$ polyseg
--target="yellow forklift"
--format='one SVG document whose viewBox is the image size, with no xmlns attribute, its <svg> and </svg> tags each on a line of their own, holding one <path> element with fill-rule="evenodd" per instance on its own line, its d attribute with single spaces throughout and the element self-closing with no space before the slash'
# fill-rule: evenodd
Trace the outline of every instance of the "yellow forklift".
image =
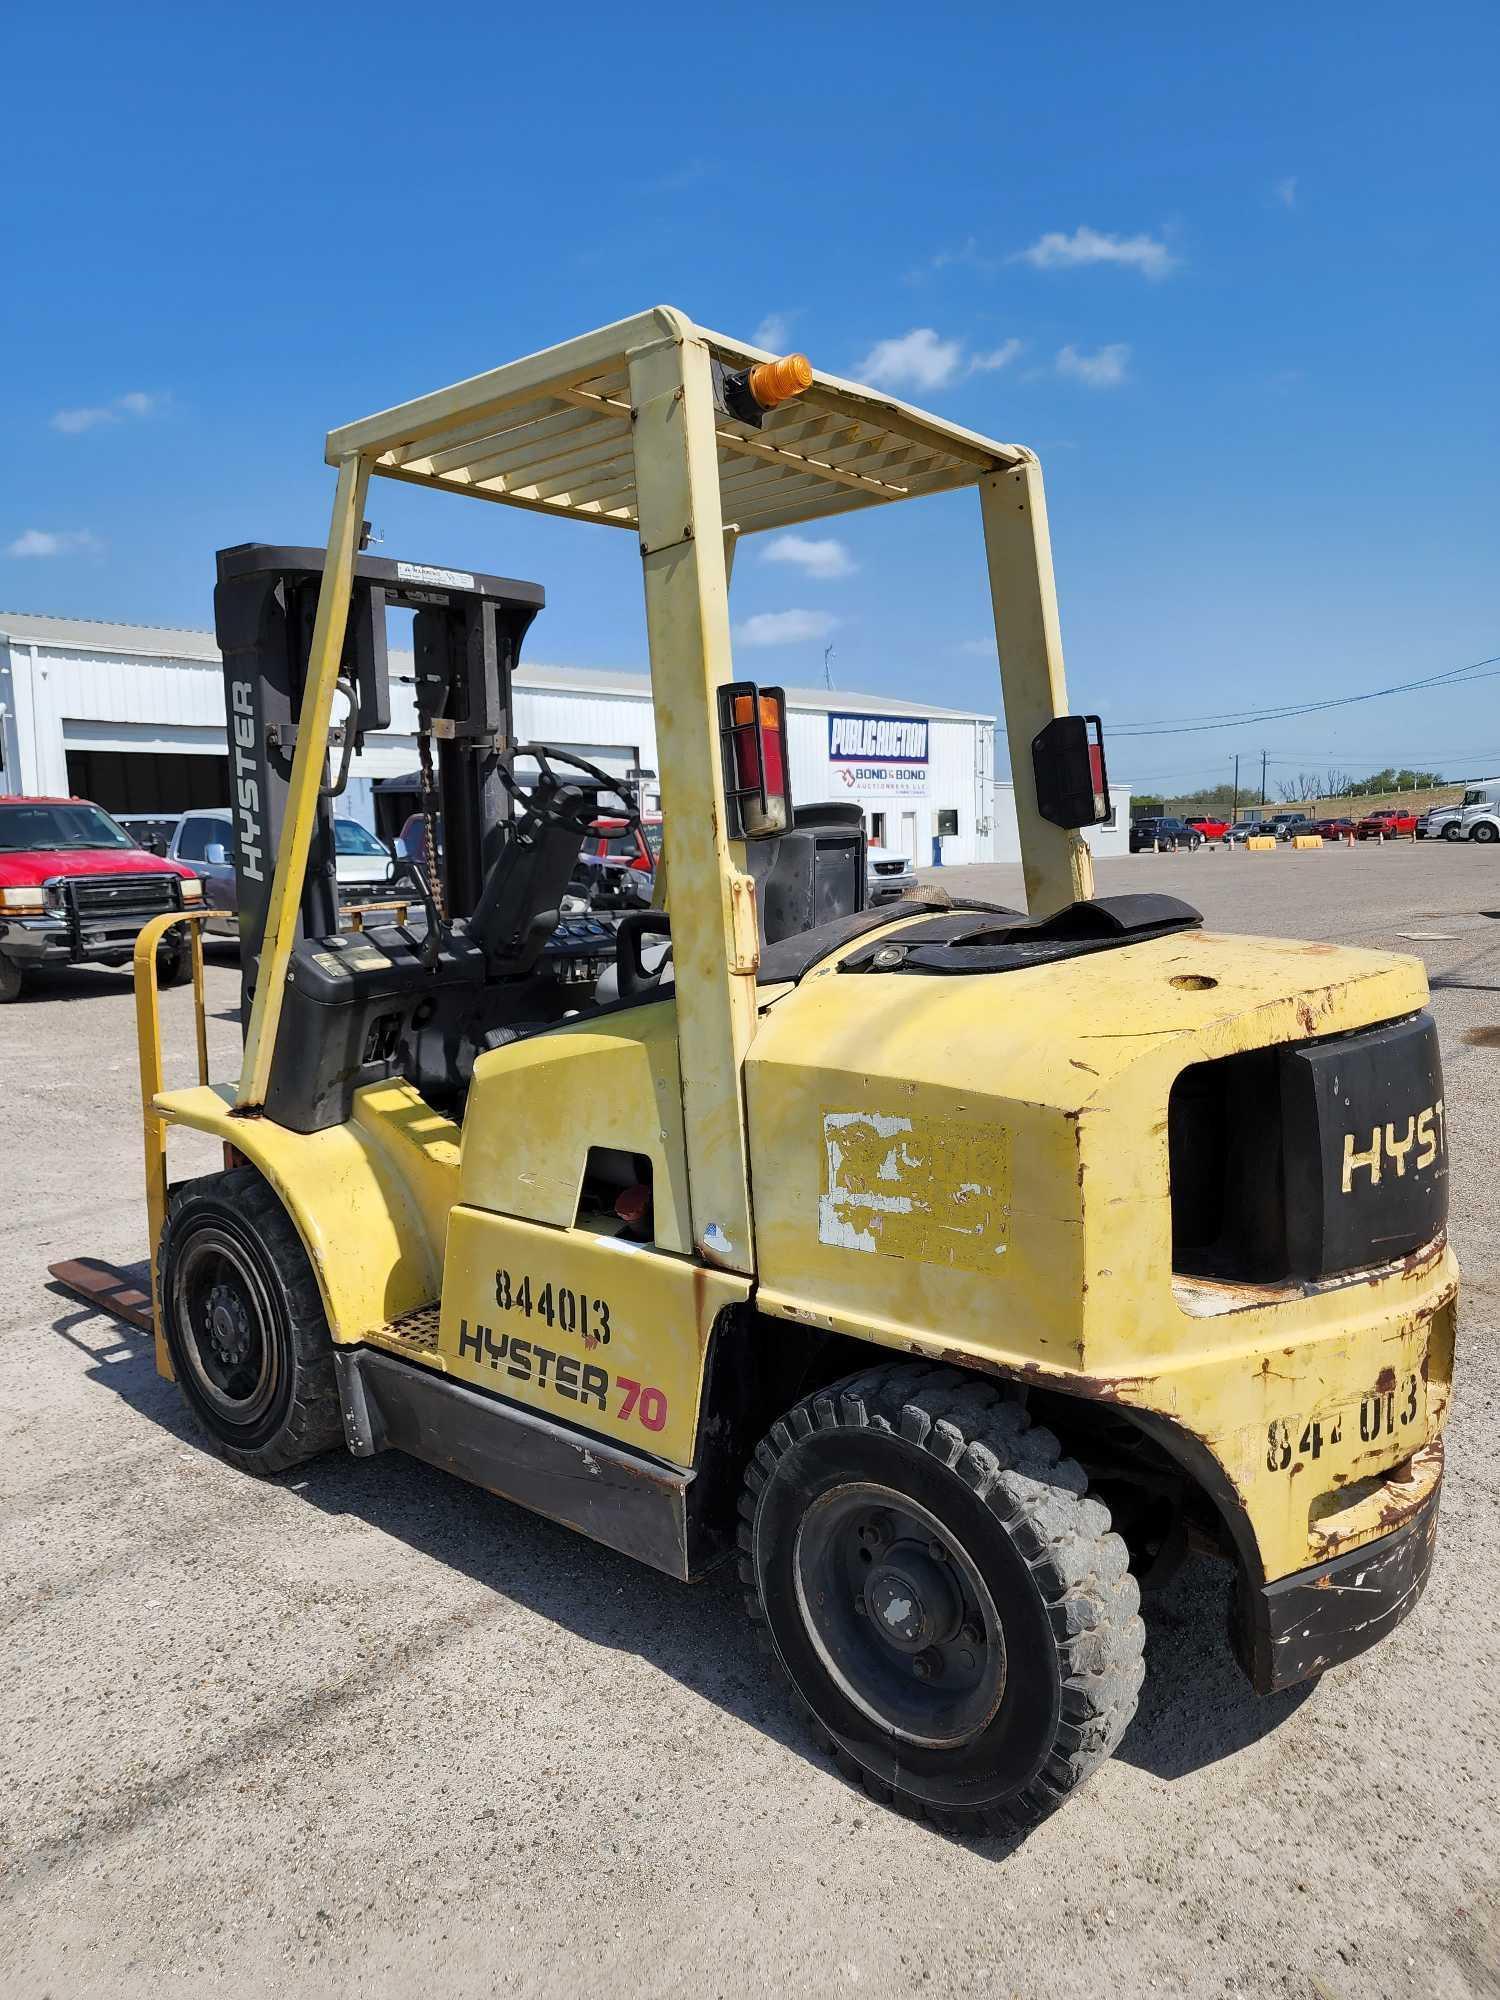
<svg viewBox="0 0 1500 2000">
<path fill-rule="evenodd" d="M 337 480 L 327 552 L 225 552 L 220 615 L 236 761 L 236 865 L 264 882 L 246 942 L 248 1017 L 239 1079 L 192 1087 L 164 1090 L 154 967 L 167 916 L 141 934 L 137 972 L 157 1365 L 231 1462 L 269 1475 L 329 1449 L 408 1452 L 689 1581 L 736 1551 L 751 1623 L 820 1741 L 871 1796 L 967 1833 L 1027 1826 L 1061 1802 L 1121 1741 L 1144 1675 L 1138 1582 L 1188 1543 L 1235 1566 L 1234 1645 L 1257 1690 L 1282 1689 L 1367 1649 L 1413 1608 L 1433 1555 L 1456 1315 L 1440 1061 L 1418 962 L 1324 944 L 1206 934 L 1190 907 L 1161 895 L 1095 897 L 1084 829 L 1111 812 L 1098 719 L 1068 714 L 1041 472 L 1033 455 L 657 308 L 331 432 Z M 1024 861 L 1025 912 L 928 891 L 866 909 L 862 829 L 846 807 L 792 799 L 783 695 L 734 677 L 727 592 L 738 538 L 965 487 L 978 492 Z M 656 908 L 571 939 L 559 912 L 580 843 L 599 814 L 635 813 L 625 780 L 513 735 L 508 680 L 538 587 L 360 553 L 371 475 L 630 532 L 640 543 L 666 841 Z M 418 720 L 443 862 L 409 874 L 406 904 L 341 932 L 318 897 L 326 807 L 361 727 L 382 722 L 383 604 L 415 608 Z M 179 1129 L 223 1142 L 225 1171 L 173 1184 L 166 1152 Z"/>
</svg>

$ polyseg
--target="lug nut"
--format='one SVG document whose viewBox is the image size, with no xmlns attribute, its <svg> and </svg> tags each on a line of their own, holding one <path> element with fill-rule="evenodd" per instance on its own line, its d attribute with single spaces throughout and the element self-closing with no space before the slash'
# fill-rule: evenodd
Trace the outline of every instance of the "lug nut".
<svg viewBox="0 0 1500 2000">
<path fill-rule="evenodd" d="M 935 1648 L 929 1648 L 917 1656 L 913 1661 L 913 1671 L 916 1677 L 922 1680 L 930 1680 L 941 1673 L 943 1663 L 942 1658 Z"/>
<path fill-rule="evenodd" d="M 959 1635 L 964 1644 L 970 1647 L 977 1647 L 983 1644 L 983 1634 L 980 1628 L 972 1622 L 967 1622 L 962 1627 Z"/>
<path fill-rule="evenodd" d="M 928 1543 L 928 1552 L 936 1560 L 946 1563 L 949 1559 L 948 1552 L 940 1541 L 934 1540 Z"/>
</svg>

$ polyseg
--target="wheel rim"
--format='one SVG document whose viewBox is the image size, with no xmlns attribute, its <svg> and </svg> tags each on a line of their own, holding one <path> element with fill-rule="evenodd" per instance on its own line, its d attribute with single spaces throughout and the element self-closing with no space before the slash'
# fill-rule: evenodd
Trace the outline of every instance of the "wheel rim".
<svg viewBox="0 0 1500 2000">
<path fill-rule="evenodd" d="M 275 1396 L 282 1374 L 273 1303 L 263 1279 L 246 1247 L 225 1228 L 207 1226 L 195 1232 L 183 1249 L 173 1277 L 172 1302 L 185 1360 L 195 1387 L 218 1416 L 237 1426 L 250 1427 L 263 1415 Z"/>
<path fill-rule="evenodd" d="M 995 1717 L 1006 1688 L 1006 1651 L 1001 1622 L 988 1585 L 950 1526 L 908 1495 L 875 1483 L 847 1483 L 826 1491 L 809 1507 L 798 1528 L 792 1562 L 798 1611 L 824 1669 L 849 1701 L 884 1731 L 925 1748 L 953 1748 L 979 1735 Z"/>
</svg>

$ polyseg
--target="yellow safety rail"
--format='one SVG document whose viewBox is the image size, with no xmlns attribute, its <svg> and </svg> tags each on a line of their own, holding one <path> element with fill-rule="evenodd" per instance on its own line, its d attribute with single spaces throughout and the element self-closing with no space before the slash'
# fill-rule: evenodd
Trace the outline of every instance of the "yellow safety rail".
<svg viewBox="0 0 1500 2000">
<path fill-rule="evenodd" d="M 169 1380 L 174 1376 L 164 1339 L 157 1278 L 158 1249 L 166 1212 L 167 1189 L 166 1158 L 168 1123 L 156 1109 L 156 1100 L 164 1085 L 157 958 L 158 947 L 168 930 L 179 924 L 188 924 L 191 947 L 198 1081 L 202 1085 L 209 1083 L 203 951 L 201 925 L 207 910 L 172 912 L 147 922 L 136 938 L 133 958 L 149 1239 L 150 1278 L 157 1370 Z"/>
</svg>

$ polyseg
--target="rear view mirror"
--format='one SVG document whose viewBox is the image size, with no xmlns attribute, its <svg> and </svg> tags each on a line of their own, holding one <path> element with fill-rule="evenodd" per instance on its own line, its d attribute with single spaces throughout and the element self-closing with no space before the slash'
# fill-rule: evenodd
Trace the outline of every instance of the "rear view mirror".
<svg viewBox="0 0 1500 2000">
<path fill-rule="evenodd" d="M 227 865 L 229 857 L 223 843 L 212 843 L 205 848 L 204 860 L 211 866 L 222 866 Z"/>
</svg>

